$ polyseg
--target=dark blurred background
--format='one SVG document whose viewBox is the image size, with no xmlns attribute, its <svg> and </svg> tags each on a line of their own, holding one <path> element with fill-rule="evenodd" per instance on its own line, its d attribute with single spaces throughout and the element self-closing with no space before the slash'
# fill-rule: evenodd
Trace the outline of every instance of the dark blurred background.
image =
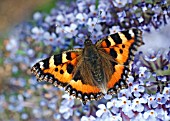
<svg viewBox="0 0 170 121">
<path fill-rule="evenodd" d="M 49 13 L 51 9 L 52 8 L 56 5 L 56 1 L 58 0 L 0 0 L 0 48 L 1 56 L 2 56 L 0 60 L 0 93 L 2 89 L 5 88 L 4 83 L 6 83 L 8 82 L 3 80 L 8 80 L 8 79 L 11 75 L 12 64 L 4 64 L 3 60 L 9 56 L 9 54 L 6 50 L 6 46 L 9 42 L 9 37 L 12 33 L 11 31 L 18 25 L 25 21 L 29 21 L 32 20 L 33 13 L 37 11 Z"/>
<path fill-rule="evenodd" d="M 51 10 L 47 10 L 52 7 L 48 7 L 50 6 L 55 6 L 55 1 L 57 0 L 1 0 L 0 3 L 0 40 L 1 42 L 3 38 L 4 39 L 8 37 L 8 34 L 11 28 L 12 28 L 21 22 L 25 20 L 30 20 L 34 11 L 40 11 L 42 10 L 47 12 Z"/>
</svg>

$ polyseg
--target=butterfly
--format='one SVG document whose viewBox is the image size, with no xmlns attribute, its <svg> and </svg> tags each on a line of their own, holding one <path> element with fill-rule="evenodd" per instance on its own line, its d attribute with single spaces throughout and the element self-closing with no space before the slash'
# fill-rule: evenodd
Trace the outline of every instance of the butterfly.
<svg viewBox="0 0 170 121">
<path fill-rule="evenodd" d="M 36 75 L 37 79 L 40 81 L 46 81 L 51 83 L 55 86 L 64 88 L 69 94 L 74 96 L 79 99 L 80 99 L 85 105 L 87 101 L 94 100 L 98 100 L 102 98 L 106 94 L 116 94 L 122 89 L 127 87 L 127 79 L 130 72 L 130 67 L 133 60 L 135 52 L 136 52 L 138 47 L 144 44 L 142 37 L 142 31 L 138 29 L 128 29 L 130 30 L 121 31 L 114 34 L 109 35 L 93 44 L 89 38 L 84 41 L 84 48 L 79 48 L 66 51 L 62 52 L 61 54 L 55 55 L 40 61 L 34 65 L 31 69 L 32 73 Z"/>
</svg>

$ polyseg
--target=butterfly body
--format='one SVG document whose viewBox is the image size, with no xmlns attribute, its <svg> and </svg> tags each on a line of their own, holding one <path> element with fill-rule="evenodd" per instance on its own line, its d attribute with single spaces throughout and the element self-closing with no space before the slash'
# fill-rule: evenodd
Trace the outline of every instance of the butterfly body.
<svg viewBox="0 0 170 121">
<path fill-rule="evenodd" d="M 131 62 L 133 61 L 134 53 L 140 45 L 144 44 L 141 35 L 141 31 L 137 29 L 129 29 L 131 30 L 123 31 L 119 32 L 106 37 L 98 41 L 94 45 L 90 39 L 86 39 L 84 43 L 84 48 L 75 49 L 66 51 L 58 55 L 54 55 L 37 63 L 32 67 L 32 71 L 36 76 L 40 80 L 45 80 L 49 82 L 58 87 L 63 87 L 69 94 L 74 96 L 77 98 L 81 99 L 84 104 L 89 100 L 98 100 L 102 98 L 106 94 L 115 94 L 121 89 L 127 87 L 127 80 L 130 69 Z"/>
<path fill-rule="evenodd" d="M 91 85 L 96 86 L 100 89 L 103 91 L 101 92 L 107 93 L 107 83 L 106 83 L 109 79 L 110 77 L 107 77 L 108 70 L 112 70 L 111 66 L 112 65 L 108 62 L 105 61 L 110 61 L 105 58 L 102 56 L 105 56 L 100 53 L 101 50 L 94 44 L 93 44 L 91 40 L 87 39 L 84 43 L 85 46 L 82 53 L 82 62 L 81 75 L 85 75 L 81 78 L 83 78 L 83 80 L 89 80 L 90 83 L 91 81 Z M 111 76 L 111 72 L 110 75 Z"/>
</svg>

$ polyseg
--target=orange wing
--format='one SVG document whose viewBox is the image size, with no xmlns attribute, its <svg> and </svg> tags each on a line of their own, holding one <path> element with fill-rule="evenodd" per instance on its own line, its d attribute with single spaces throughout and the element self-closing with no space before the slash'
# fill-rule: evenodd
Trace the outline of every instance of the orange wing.
<svg viewBox="0 0 170 121">
<path fill-rule="evenodd" d="M 113 58 L 117 63 L 126 65 L 130 63 L 129 62 L 133 60 L 135 51 L 137 51 L 137 48 L 143 44 L 144 44 L 142 40 L 142 32 L 140 30 L 136 29 L 129 29 L 131 30 L 123 31 L 119 32 L 111 35 L 105 38 L 101 41 L 97 42 L 96 44 L 99 48 L 104 49 L 104 51 L 113 57 Z"/>
<path fill-rule="evenodd" d="M 41 61 L 40 61 L 33 66 L 31 70 L 36 76 L 39 81 L 44 80 L 52 83 L 56 86 L 60 86 L 64 87 L 68 85 L 68 84 L 71 80 L 73 76 L 73 73 L 72 73 L 74 69 L 75 68 L 78 61 L 78 57 L 81 50 L 82 49 L 77 49 L 70 51 L 66 51 L 61 54 L 58 55 L 54 55 L 48 58 Z"/>
<path fill-rule="evenodd" d="M 83 83 L 83 80 L 79 79 L 78 80 L 72 79 L 69 84 L 66 88 L 66 92 L 67 90 L 71 96 L 72 95 L 76 97 L 77 98 L 82 100 L 83 104 L 87 104 L 85 103 L 89 100 L 97 100 L 101 99 L 104 95 L 98 87 L 88 84 Z"/>
<path fill-rule="evenodd" d="M 100 89 L 85 82 L 84 81 L 80 74 L 78 70 L 76 70 L 77 63 L 79 62 L 80 54 L 82 50 L 83 49 L 77 49 L 69 51 L 62 52 L 64 53 L 58 55 L 54 55 L 49 58 L 43 60 L 37 63 L 32 67 L 32 71 L 36 76 L 39 81 L 40 81 L 44 80 L 53 84 L 54 86 L 66 88 L 64 89 L 69 92 L 69 94 L 74 96 L 82 100 L 84 104 L 89 100 L 96 100 L 100 99 L 103 95 L 100 91 Z M 75 73 L 74 75 L 74 71 L 75 69 Z"/>
<path fill-rule="evenodd" d="M 100 89 L 96 86 L 91 84 L 86 80 L 83 79 L 79 69 L 77 67 L 79 64 L 82 52 L 82 49 L 76 49 L 72 50 L 66 51 L 61 54 L 57 55 L 54 55 L 35 64 L 32 68 L 32 72 L 36 75 L 37 79 L 41 81 L 42 80 L 53 83 L 53 85 L 58 86 L 64 87 L 66 91 L 67 91 L 72 95 L 82 100 L 84 104 L 89 100 L 97 100 L 103 97 L 103 94 Z M 111 61 L 113 68 L 113 75 L 112 73 L 111 78 L 107 83 L 108 93 L 111 94 L 115 93 L 122 88 L 126 87 L 126 83 L 128 72 L 129 74 L 129 69 L 124 66 L 125 65 L 129 65 L 134 56 L 134 53 L 140 45 L 144 44 L 142 41 L 141 35 L 141 31 L 136 29 L 129 29 L 131 30 L 119 32 L 115 34 L 113 34 L 101 40 L 96 43 L 96 47 L 103 51 L 106 54 L 110 55 L 113 61 Z"/>
<path fill-rule="evenodd" d="M 134 54 L 138 47 L 144 44 L 142 40 L 142 33 L 140 30 L 136 29 L 129 29 L 131 30 L 123 31 L 119 32 L 111 35 L 97 42 L 96 45 L 99 49 L 110 55 L 114 61 L 110 63 L 112 63 L 114 70 L 110 80 L 108 81 L 107 86 L 109 90 L 108 91 L 109 94 L 117 93 L 120 89 L 127 87 L 126 81 L 130 70 L 125 66 L 123 65 L 130 65 L 134 58 Z"/>
<path fill-rule="evenodd" d="M 126 67 L 124 65 L 116 64 L 115 62 L 115 66 L 112 68 L 114 68 L 114 72 L 111 77 L 112 78 L 108 81 L 107 85 L 108 89 L 109 89 L 107 93 L 110 94 L 115 94 L 121 90 L 122 89 L 127 87 L 127 81 L 126 83 L 128 76 L 130 70 Z"/>
</svg>

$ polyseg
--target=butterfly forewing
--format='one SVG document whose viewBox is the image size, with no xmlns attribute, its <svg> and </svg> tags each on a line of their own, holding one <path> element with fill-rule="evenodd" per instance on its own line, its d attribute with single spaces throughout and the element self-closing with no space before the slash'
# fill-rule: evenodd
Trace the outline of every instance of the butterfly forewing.
<svg viewBox="0 0 170 121">
<path fill-rule="evenodd" d="M 97 42 L 96 45 L 98 47 L 102 49 L 100 50 L 104 50 L 107 54 L 111 55 L 116 62 L 120 64 L 129 64 L 129 62 L 133 60 L 134 54 L 136 50 L 137 52 L 137 48 L 143 44 L 144 44 L 142 40 L 142 32 L 140 30 L 136 29 L 129 29 L 131 30 L 123 31 L 119 32 L 111 35 Z"/>
<path fill-rule="evenodd" d="M 63 52 L 62 54 L 54 55 L 37 63 L 32 67 L 32 71 L 36 76 L 38 80 L 45 80 L 52 83 L 56 86 L 63 86 L 61 87 L 68 85 L 68 84 L 72 78 L 73 74 L 73 72 L 78 62 L 78 59 L 82 50 L 81 49 L 77 49 L 75 50 L 71 50 Z"/>
<path fill-rule="evenodd" d="M 142 33 L 140 30 L 136 29 L 129 29 L 131 30 L 123 31 L 119 32 L 111 35 L 97 42 L 96 45 L 99 49 L 102 54 L 100 55 L 107 57 L 112 63 L 112 67 L 114 70 L 110 79 L 111 80 L 108 80 L 107 86 L 109 90 L 108 91 L 109 94 L 117 93 L 120 89 L 127 87 L 126 80 L 127 82 L 127 79 L 130 69 L 131 62 L 133 61 L 135 51 L 137 51 L 137 48 L 143 44 L 144 44 L 142 40 Z M 106 56 L 110 55 L 109 56 L 109 57 Z M 126 67 L 128 66 L 129 68 Z"/>
</svg>

